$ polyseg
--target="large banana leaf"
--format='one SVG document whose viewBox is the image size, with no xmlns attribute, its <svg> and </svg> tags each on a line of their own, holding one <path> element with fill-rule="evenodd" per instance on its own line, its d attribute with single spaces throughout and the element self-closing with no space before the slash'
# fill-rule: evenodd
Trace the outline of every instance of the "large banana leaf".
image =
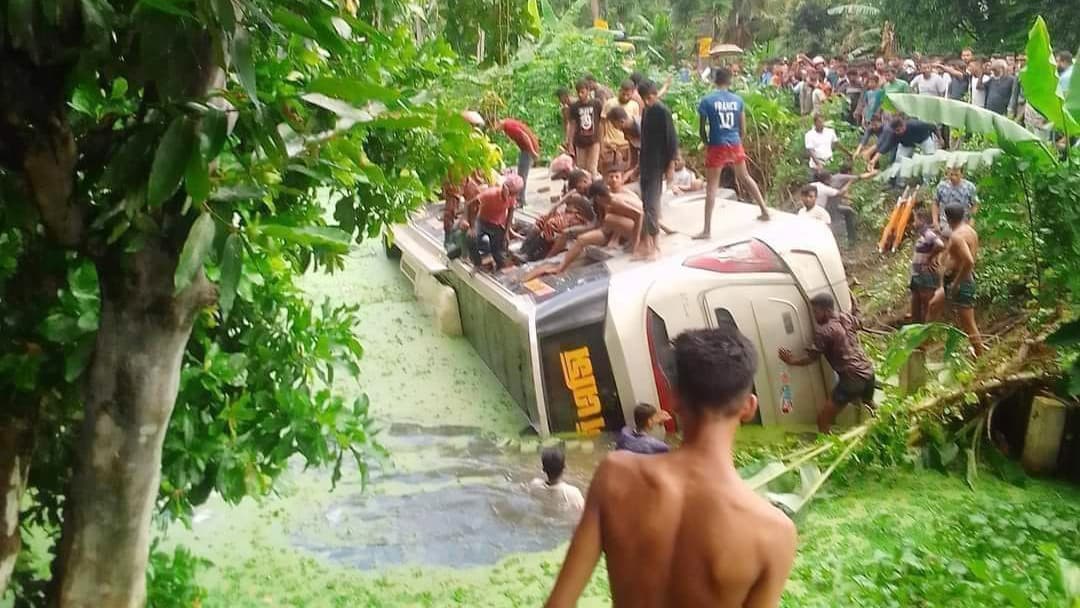
<svg viewBox="0 0 1080 608">
<path fill-rule="evenodd" d="M 931 123 L 947 125 L 951 127 L 986 134 L 996 134 L 999 138 L 1015 143 L 1031 141 L 1038 142 L 1039 138 L 1033 133 L 1014 121 L 986 109 L 964 102 L 940 97 L 912 94 L 888 93 L 887 97 L 897 109 L 907 115 Z"/>
<path fill-rule="evenodd" d="M 1080 76 L 1074 74 L 1070 81 L 1069 88 L 1066 92 L 1065 104 L 1065 108 L 1077 122 L 1080 122 Z"/>
<path fill-rule="evenodd" d="M 1026 49 L 1027 63 L 1019 76 L 1025 99 L 1060 131 L 1067 132 L 1071 135 L 1080 134 L 1080 122 L 1066 111 L 1063 97 L 1058 93 L 1059 85 L 1059 78 L 1047 28 L 1043 18 L 1039 16 L 1030 30 Z"/>
<path fill-rule="evenodd" d="M 880 181 L 884 181 L 898 177 L 905 179 L 924 176 L 935 177 L 945 169 L 956 167 L 961 167 L 969 173 L 992 164 L 996 158 L 1004 152 L 996 147 L 980 151 L 938 151 L 931 155 L 916 154 L 910 158 L 900 158 L 875 177 Z"/>
</svg>

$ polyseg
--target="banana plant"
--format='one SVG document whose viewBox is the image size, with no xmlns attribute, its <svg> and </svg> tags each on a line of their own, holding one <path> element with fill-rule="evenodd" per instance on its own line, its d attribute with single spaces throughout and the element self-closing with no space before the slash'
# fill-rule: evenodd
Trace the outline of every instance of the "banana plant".
<svg viewBox="0 0 1080 608">
<path fill-rule="evenodd" d="M 930 155 L 916 154 L 909 158 L 900 158 L 875 177 L 879 181 L 887 181 L 896 178 L 908 179 L 920 177 L 932 178 L 938 176 L 945 170 L 957 167 L 963 168 L 965 172 L 970 173 L 982 168 L 990 166 L 1004 151 L 999 148 L 990 148 L 980 151 L 948 151 L 940 150 Z"/>
<path fill-rule="evenodd" d="M 1030 31 L 1026 48 L 1027 63 L 1019 76 L 1026 101 L 1055 126 L 1057 130 L 1070 136 L 1080 134 L 1080 79 L 1072 79 L 1069 91 L 1060 91 L 1060 82 L 1048 31 L 1044 20 L 1039 16 Z"/>
</svg>

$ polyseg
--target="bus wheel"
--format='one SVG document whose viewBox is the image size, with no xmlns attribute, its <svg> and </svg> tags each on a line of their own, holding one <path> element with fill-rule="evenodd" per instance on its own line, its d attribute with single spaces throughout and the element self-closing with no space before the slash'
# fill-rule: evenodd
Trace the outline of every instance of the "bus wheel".
<svg viewBox="0 0 1080 608">
<path fill-rule="evenodd" d="M 399 247 L 393 243 L 392 235 L 388 232 L 383 232 L 381 237 L 385 255 L 391 259 L 398 259 L 401 257 L 402 253 Z"/>
</svg>

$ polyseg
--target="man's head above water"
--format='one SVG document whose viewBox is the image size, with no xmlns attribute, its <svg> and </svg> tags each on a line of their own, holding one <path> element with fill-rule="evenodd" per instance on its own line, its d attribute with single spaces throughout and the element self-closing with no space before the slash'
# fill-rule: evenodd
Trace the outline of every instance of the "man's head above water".
<svg viewBox="0 0 1080 608">
<path fill-rule="evenodd" d="M 712 418 L 734 419 L 741 421 L 751 420 L 757 408 L 757 399 L 751 392 L 757 367 L 756 350 L 750 341 L 731 325 L 720 328 L 685 331 L 674 339 L 676 371 L 680 410 L 684 417 L 701 420 Z"/>
<path fill-rule="evenodd" d="M 560 480 L 565 468 L 565 455 L 562 449 L 556 446 L 551 446 L 543 449 L 541 453 L 541 460 L 542 468 L 548 479 L 548 484 L 555 484 Z"/>
</svg>

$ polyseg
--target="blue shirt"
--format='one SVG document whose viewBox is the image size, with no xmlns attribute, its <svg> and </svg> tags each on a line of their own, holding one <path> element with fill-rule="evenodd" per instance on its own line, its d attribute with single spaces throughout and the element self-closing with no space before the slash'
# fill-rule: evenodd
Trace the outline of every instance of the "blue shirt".
<svg viewBox="0 0 1080 608">
<path fill-rule="evenodd" d="M 732 145 L 741 143 L 741 122 L 744 103 L 741 97 L 727 90 L 717 89 L 703 98 L 699 105 L 699 115 L 708 121 L 708 145 Z"/>
<path fill-rule="evenodd" d="M 616 439 L 616 450 L 625 450 L 641 454 L 656 454 L 669 452 L 670 448 L 666 443 L 650 435 L 644 433 L 638 434 L 632 427 L 628 425 L 623 427 Z"/>
</svg>

